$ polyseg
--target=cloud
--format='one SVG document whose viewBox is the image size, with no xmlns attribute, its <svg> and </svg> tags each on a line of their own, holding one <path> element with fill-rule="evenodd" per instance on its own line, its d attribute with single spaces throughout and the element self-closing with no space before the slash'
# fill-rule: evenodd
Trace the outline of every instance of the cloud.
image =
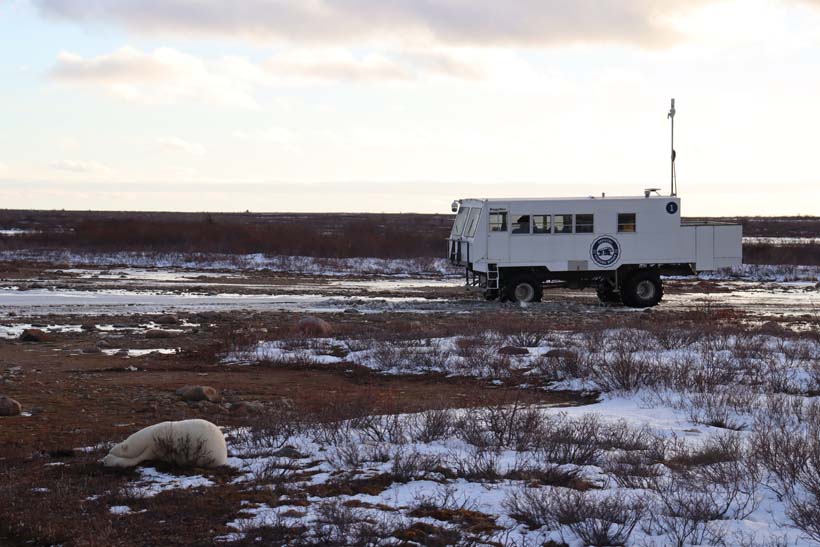
<svg viewBox="0 0 820 547">
<path fill-rule="evenodd" d="M 70 52 L 61 52 L 49 76 L 58 83 L 101 90 L 119 98 L 134 102 L 153 104 L 188 102 L 244 108 L 259 108 L 254 95 L 261 88 L 305 83 L 340 82 L 361 83 L 404 82 L 429 78 L 479 79 L 485 75 L 480 60 L 463 52 L 458 54 L 441 50 L 420 51 L 409 49 L 380 53 L 375 52 L 356 55 L 343 49 L 330 47 L 289 49 L 258 63 L 236 56 L 201 58 L 170 48 L 160 48 L 147 52 L 126 46 L 113 52 L 95 57 L 86 57 Z"/>
<path fill-rule="evenodd" d="M 95 175 L 101 175 L 110 174 L 114 171 L 109 167 L 101 163 L 93 161 L 73 160 L 61 160 L 50 164 L 50 167 L 55 170 L 78 174 Z"/>
<path fill-rule="evenodd" d="M 242 130 L 237 130 L 232 133 L 233 137 L 241 141 L 255 141 L 264 142 L 281 145 L 291 145 L 302 137 L 290 129 L 279 127 L 270 127 L 265 129 L 248 131 Z"/>
<path fill-rule="evenodd" d="M 181 151 L 192 155 L 199 156 L 205 155 L 206 151 L 205 147 L 201 144 L 174 137 L 162 137 L 155 140 L 157 145 L 164 149 L 172 151 Z"/>
<path fill-rule="evenodd" d="M 247 108 L 255 108 L 257 104 L 253 96 L 255 82 L 264 76 L 260 68 L 241 58 L 235 57 L 222 57 L 208 61 L 170 48 L 159 48 L 149 52 L 144 52 L 131 47 L 123 47 L 109 54 L 88 58 L 69 52 L 61 52 L 50 75 L 56 81 L 67 84 L 101 88 L 113 95 L 127 100 L 152 104 L 178 102 L 195 102 Z"/>
<path fill-rule="evenodd" d="M 7 165 L 2 162 L 0 162 L 0 175 L 6 174 L 9 170 Z"/>
<path fill-rule="evenodd" d="M 271 76 L 283 80 L 305 80 L 357 82 L 376 82 L 409 81 L 432 77 L 442 77 L 462 79 L 479 79 L 484 75 L 479 63 L 453 53 L 444 51 L 425 51 L 405 50 L 382 52 L 374 52 L 358 55 L 344 49 L 327 47 L 323 48 L 307 48 L 281 53 L 271 58 L 263 65 Z"/>
<path fill-rule="evenodd" d="M 592 43 L 617 42 L 651 47 L 670 43 L 678 36 L 665 24 L 682 9 L 689 9 L 718 0 L 570 0 L 203 0 L 35 0 L 42 12 L 50 17 L 81 22 L 115 23 L 141 33 L 162 33 L 192 35 L 226 35 L 265 41 L 280 40 L 302 43 L 340 44 L 378 39 L 421 40 L 453 45 L 483 46 L 494 45 L 542 46 L 582 42 Z"/>
</svg>

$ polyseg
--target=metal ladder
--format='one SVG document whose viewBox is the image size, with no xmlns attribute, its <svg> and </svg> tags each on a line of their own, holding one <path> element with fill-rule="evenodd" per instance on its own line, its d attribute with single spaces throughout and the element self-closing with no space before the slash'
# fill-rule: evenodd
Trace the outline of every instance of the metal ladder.
<svg viewBox="0 0 820 547">
<path fill-rule="evenodd" d="M 499 274 L 497 264 L 492 264 L 488 264 L 487 283 L 487 289 L 499 289 Z"/>
</svg>

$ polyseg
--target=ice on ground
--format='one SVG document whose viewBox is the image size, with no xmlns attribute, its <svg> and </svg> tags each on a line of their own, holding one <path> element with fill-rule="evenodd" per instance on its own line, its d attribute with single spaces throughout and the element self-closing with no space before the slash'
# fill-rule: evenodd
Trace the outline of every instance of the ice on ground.
<svg viewBox="0 0 820 547">
<path fill-rule="evenodd" d="M 111 348 L 109 349 L 103 349 L 102 352 L 109 356 L 114 356 L 124 350 L 128 353 L 122 357 L 138 357 L 152 354 L 171 355 L 177 353 L 177 348 L 146 348 L 138 349 L 116 348 Z"/>
<path fill-rule="evenodd" d="M 77 333 L 82 332 L 81 325 L 68 325 L 54 324 L 35 326 L 28 323 L 22 323 L 18 324 L 8 324 L 0 325 L 0 338 L 16 339 L 22 334 L 24 330 L 33 329 L 41 330 L 45 332 L 60 333 Z"/>
</svg>

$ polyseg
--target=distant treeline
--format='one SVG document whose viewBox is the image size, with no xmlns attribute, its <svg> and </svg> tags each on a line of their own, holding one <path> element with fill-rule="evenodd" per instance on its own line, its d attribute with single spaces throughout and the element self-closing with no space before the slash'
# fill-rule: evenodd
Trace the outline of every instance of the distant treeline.
<svg viewBox="0 0 820 547">
<path fill-rule="evenodd" d="M 343 213 L 304 214 L 292 213 L 184 213 L 77 211 L 34 211 L 0 210 L 0 229 L 17 228 L 34 231 L 12 237 L 0 237 L 0 250 L 29 249 L 55 249 L 106 252 L 120 251 L 209 252 L 232 254 L 258 253 L 338 258 L 363 257 L 392 258 L 443 257 L 446 253 L 445 241 L 452 224 L 452 215 Z M 691 219 L 742 222 L 745 236 L 766 237 L 820 237 L 820 217 L 741 217 L 713 219 Z M 754 264 L 820 265 L 820 243 L 778 245 L 762 242 L 744 244 L 744 262 Z"/>
<path fill-rule="evenodd" d="M 816 243 L 778 245 L 766 243 L 744 243 L 743 248 L 743 262 L 749 264 L 770 264 L 793 265 L 820 265 L 820 244 Z"/>
<path fill-rule="evenodd" d="M 325 218 L 321 223 L 310 217 L 295 218 L 285 222 L 258 224 L 235 222 L 206 215 L 200 220 L 143 219 L 133 218 L 93 220 L 83 220 L 72 226 L 58 231 L 41 231 L 0 239 L 0 249 L 40 248 L 106 252 L 121 251 L 199 252 L 240 254 L 257 253 L 343 258 L 352 257 L 408 258 L 444 256 L 446 250 L 445 238 L 449 230 L 450 220 L 439 222 L 418 222 L 418 215 L 401 218 L 387 218 L 375 215 L 369 219 L 339 219 L 330 225 Z"/>
</svg>

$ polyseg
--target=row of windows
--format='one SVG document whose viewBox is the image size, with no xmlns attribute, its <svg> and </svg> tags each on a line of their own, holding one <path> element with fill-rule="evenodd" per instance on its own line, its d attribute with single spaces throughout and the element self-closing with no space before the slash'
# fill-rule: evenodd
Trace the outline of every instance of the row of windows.
<svg viewBox="0 0 820 547">
<path fill-rule="evenodd" d="M 594 233 L 594 214 L 558 214 L 556 215 L 520 215 L 513 217 L 511 234 L 533 234 Z M 507 211 L 490 212 L 489 225 L 491 232 L 507 232 Z M 636 213 L 619 213 L 618 218 L 618 232 L 625 233 L 636 231 Z"/>
</svg>

